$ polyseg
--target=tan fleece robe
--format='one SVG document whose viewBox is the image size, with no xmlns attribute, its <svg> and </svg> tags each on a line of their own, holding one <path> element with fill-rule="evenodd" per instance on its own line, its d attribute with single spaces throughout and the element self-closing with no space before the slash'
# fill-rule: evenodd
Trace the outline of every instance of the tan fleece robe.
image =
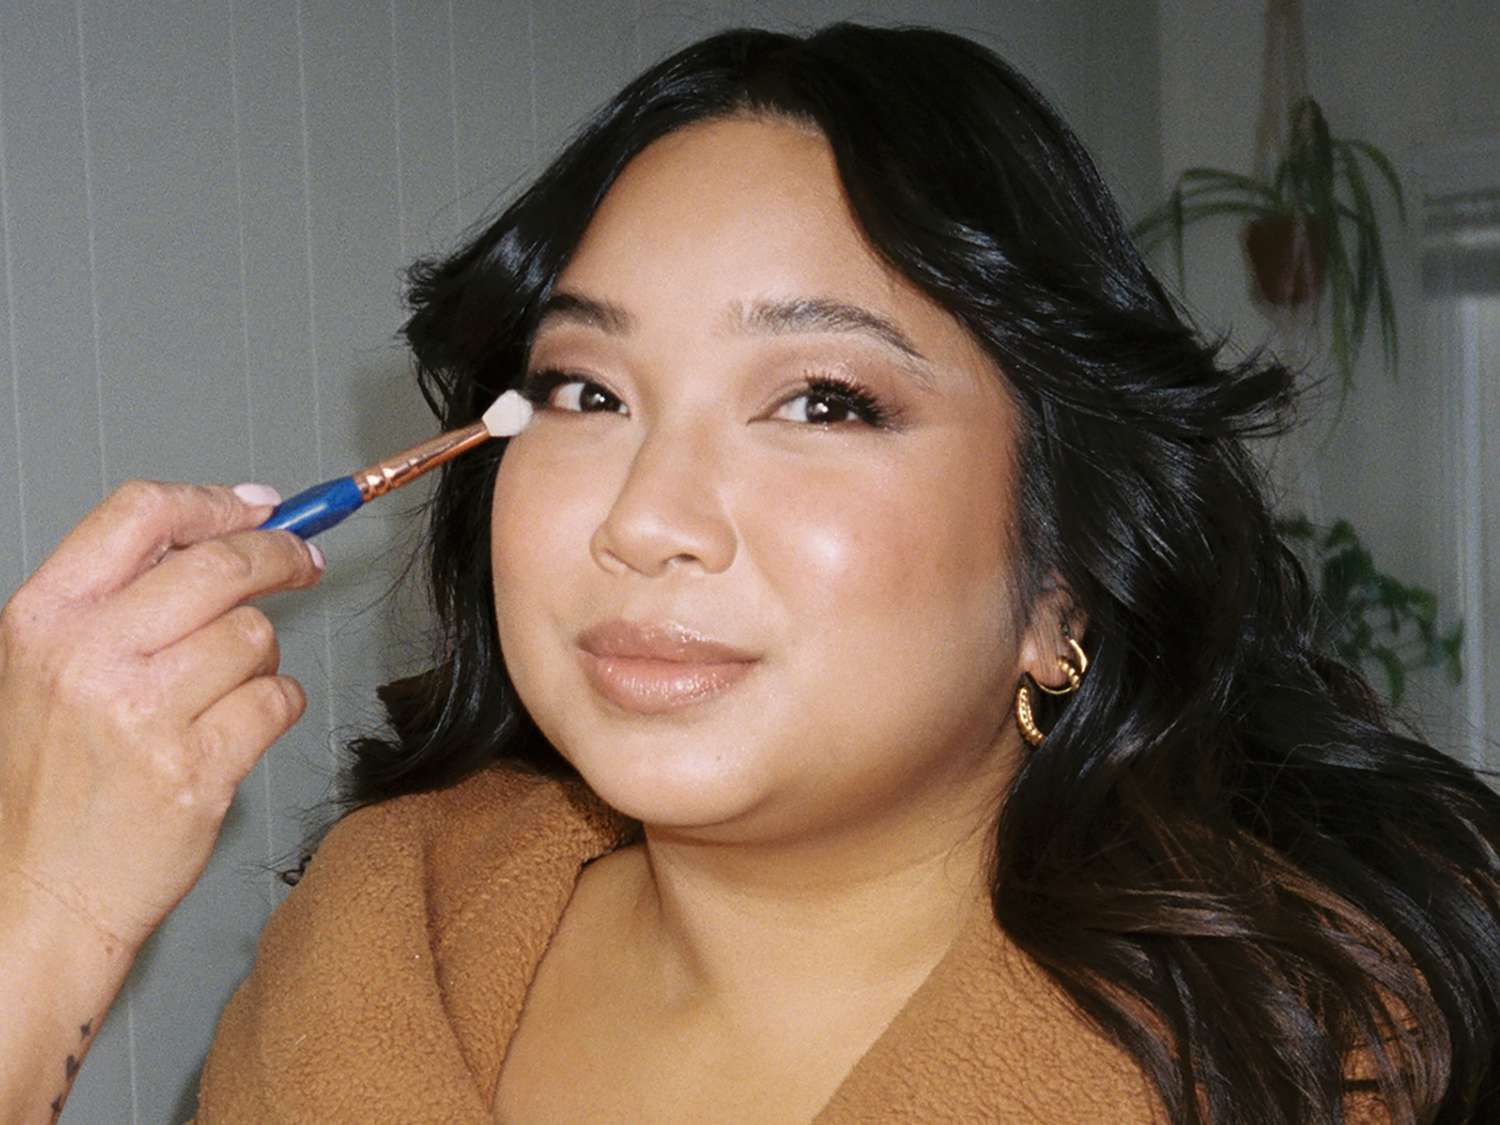
<svg viewBox="0 0 1500 1125">
<path fill-rule="evenodd" d="M 608 809 L 584 787 L 494 767 L 444 791 L 402 798 L 356 812 L 338 824 L 323 843 L 302 882 L 275 913 L 262 934 L 256 965 L 225 1010 L 202 1076 L 198 1123 L 490 1123 L 498 1075 L 531 982 L 585 863 L 634 837 L 639 827 Z M 967 929 L 817 1116 L 816 1123 L 947 1122 L 1129 1123 L 1163 1119 L 1143 1076 L 1121 1051 L 1086 1028 L 1040 971 L 1009 945 L 991 920 Z"/>
</svg>

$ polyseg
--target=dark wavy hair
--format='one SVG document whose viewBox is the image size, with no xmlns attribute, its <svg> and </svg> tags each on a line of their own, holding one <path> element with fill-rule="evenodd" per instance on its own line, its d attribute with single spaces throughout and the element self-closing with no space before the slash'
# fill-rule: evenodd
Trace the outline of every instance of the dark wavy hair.
<svg viewBox="0 0 1500 1125">
<path fill-rule="evenodd" d="M 538 312 L 603 197 L 626 164 L 655 140 L 688 124 L 743 114 L 812 124 L 827 138 L 855 216 L 876 253 L 962 324 L 1002 370 L 1021 417 L 1017 540 L 1025 546 L 1019 585 L 1030 603 L 1049 574 L 1061 577 L 1086 623 L 1093 668 L 1014 778 L 998 822 L 992 886 L 995 921 L 1146 1073 L 1173 1121 L 1260 1124 L 1342 1121 L 1351 1089 L 1378 1100 L 1394 1122 L 1500 1121 L 1495 1058 L 1500 1034 L 1500 800 L 1470 768 L 1395 729 L 1358 673 L 1321 654 L 1308 580 L 1277 532 L 1246 438 L 1274 431 L 1287 420 L 1294 377 L 1272 361 L 1223 362 L 1218 345 L 1201 341 L 1140 257 L 1086 152 L 1034 88 L 983 46 L 923 28 L 877 29 L 840 23 L 804 37 L 748 29 L 719 33 L 662 60 L 596 112 L 534 184 L 453 255 L 413 267 L 407 330 L 425 396 L 445 427 L 468 423 L 522 374 Z M 382 689 L 393 733 L 357 743 L 346 796 L 353 805 L 446 785 L 500 758 L 561 776 L 573 773 L 523 710 L 501 659 L 491 590 L 489 508 L 501 444 L 448 466 L 432 500 L 425 548 L 441 643 L 433 671 Z"/>
</svg>

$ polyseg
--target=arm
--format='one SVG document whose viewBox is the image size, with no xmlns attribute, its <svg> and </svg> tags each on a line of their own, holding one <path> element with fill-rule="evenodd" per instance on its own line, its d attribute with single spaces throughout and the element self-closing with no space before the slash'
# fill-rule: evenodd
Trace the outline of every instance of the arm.
<svg viewBox="0 0 1500 1125">
<path fill-rule="evenodd" d="M 247 599 L 316 582 L 322 567 L 306 545 L 285 532 L 253 531 L 271 508 L 225 489 L 137 483 L 121 489 L 81 523 L 0 612 L 0 1125 L 53 1121 L 139 948 L 197 880 L 209 857 L 236 788 L 264 751 L 301 716 L 305 699 L 295 682 L 276 674 L 279 654 L 271 624 Z"/>
<path fill-rule="evenodd" d="M 17 872 L 0 873 L 0 965 L 7 966 L 0 981 L 0 1107 L 0 1123 L 49 1122 L 57 1118 L 84 1057 L 128 971 L 136 952 L 103 932 Z"/>
</svg>

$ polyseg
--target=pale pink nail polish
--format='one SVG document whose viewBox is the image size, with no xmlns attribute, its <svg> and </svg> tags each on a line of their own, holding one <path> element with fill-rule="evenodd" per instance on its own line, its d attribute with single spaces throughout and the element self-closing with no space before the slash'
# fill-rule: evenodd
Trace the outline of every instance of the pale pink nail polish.
<svg viewBox="0 0 1500 1125">
<path fill-rule="evenodd" d="M 275 506 L 281 504 L 282 498 L 278 491 L 270 486 L 257 483 L 242 483 L 233 487 L 232 491 L 244 502 L 253 506 Z"/>
</svg>

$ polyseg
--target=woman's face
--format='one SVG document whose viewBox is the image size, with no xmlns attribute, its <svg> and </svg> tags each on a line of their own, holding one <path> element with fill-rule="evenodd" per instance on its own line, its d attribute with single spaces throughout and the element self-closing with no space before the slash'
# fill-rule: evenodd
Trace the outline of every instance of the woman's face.
<svg viewBox="0 0 1500 1125">
<path fill-rule="evenodd" d="M 548 401 L 501 459 L 495 494 L 492 548 L 501 649 L 513 682 L 540 729 L 606 802 L 652 826 L 695 830 L 722 842 L 991 811 L 1018 744 L 1010 722 L 1010 698 L 1023 663 L 1021 617 L 1011 581 L 1015 414 L 993 365 L 952 318 L 874 256 L 854 224 L 823 137 L 786 123 L 736 119 L 688 127 L 654 144 L 629 165 L 596 213 L 539 327 L 527 370 Z M 668 643 L 655 660 L 607 652 L 589 629 L 617 621 L 642 624 Z M 746 659 L 729 666 L 671 643 L 679 627 L 734 648 Z"/>
</svg>

